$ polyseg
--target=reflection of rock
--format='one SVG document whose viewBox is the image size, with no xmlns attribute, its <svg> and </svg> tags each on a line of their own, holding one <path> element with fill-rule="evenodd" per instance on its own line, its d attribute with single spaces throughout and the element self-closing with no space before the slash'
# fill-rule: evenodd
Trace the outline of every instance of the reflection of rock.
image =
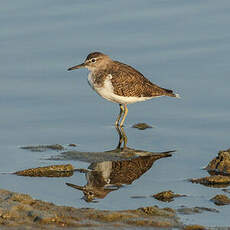
<svg viewBox="0 0 230 230">
<path fill-rule="evenodd" d="M 226 205 L 230 204 L 230 199 L 225 195 L 219 194 L 217 195 L 210 200 L 215 203 L 217 205 Z"/>
<path fill-rule="evenodd" d="M 185 197 L 186 195 L 175 194 L 175 193 L 170 190 L 166 191 L 164 191 L 153 195 L 154 198 L 161 201 L 165 202 L 169 202 L 173 201 L 175 197 Z"/>
<path fill-rule="evenodd" d="M 133 159 L 118 161 L 109 161 L 93 163 L 89 166 L 89 170 L 86 174 L 87 184 L 84 186 L 80 186 L 68 183 L 67 185 L 77 189 L 83 191 L 84 195 L 84 199 L 87 201 L 91 201 L 96 198 L 103 198 L 110 192 L 120 188 L 124 184 L 130 184 L 137 179 L 152 167 L 153 163 L 158 159 L 171 156 L 171 154 L 167 153 L 157 154 L 159 155 L 145 156 L 141 156 Z"/>
<path fill-rule="evenodd" d="M 211 174 L 215 173 L 220 174 L 230 174 L 230 149 L 229 149 L 225 151 L 221 151 L 217 154 L 219 155 L 211 161 L 206 168 L 210 173 Z"/>
<path fill-rule="evenodd" d="M 197 183 L 205 185 L 211 187 L 225 187 L 229 185 L 230 183 L 230 177 L 226 176 L 218 175 L 213 175 L 215 176 L 210 176 L 201 178 L 193 179 L 189 179 L 189 181 L 193 183 Z"/>
<path fill-rule="evenodd" d="M 26 169 L 27 170 L 18 171 L 14 173 L 20 176 L 40 177 L 68 177 L 73 175 L 74 169 L 72 165 L 71 164 L 68 164 L 64 165 L 54 165 L 42 167 Z"/>
</svg>

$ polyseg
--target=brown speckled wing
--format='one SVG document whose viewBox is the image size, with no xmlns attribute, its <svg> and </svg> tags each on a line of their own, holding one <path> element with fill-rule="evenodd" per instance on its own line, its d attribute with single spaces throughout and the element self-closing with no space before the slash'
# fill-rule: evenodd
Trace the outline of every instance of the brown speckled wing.
<svg viewBox="0 0 230 230">
<path fill-rule="evenodd" d="M 131 97 L 133 96 L 138 97 L 151 97 L 164 96 L 162 95 L 168 96 L 175 97 L 175 95 L 172 90 L 165 89 L 158 86 L 152 83 L 147 79 L 139 72 L 130 66 L 116 61 L 114 61 L 112 65 L 108 68 L 108 72 L 112 75 L 112 77 L 111 81 L 114 88 L 114 93 L 120 96 L 124 96 Z"/>
</svg>

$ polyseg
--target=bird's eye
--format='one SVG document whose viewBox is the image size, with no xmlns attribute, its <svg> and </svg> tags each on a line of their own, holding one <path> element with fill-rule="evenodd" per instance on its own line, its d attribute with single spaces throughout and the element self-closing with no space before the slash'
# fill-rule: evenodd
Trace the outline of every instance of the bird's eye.
<svg viewBox="0 0 230 230">
<path fill-rule="evenodd" d="M 92 62 L 96 62 L 96 58 L 95 60 L 93 57 Z"/>
</svg>

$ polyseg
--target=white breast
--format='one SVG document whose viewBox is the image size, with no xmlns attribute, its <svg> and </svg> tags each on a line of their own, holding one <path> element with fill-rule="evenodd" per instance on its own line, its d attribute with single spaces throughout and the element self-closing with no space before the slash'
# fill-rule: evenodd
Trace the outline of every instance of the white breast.
<svg viewBox="0 0 230 230">
<path fill-rule="evenodd" d="M 144 101 L 153 98 L 151 97 L 127 97 L 121 96 L 114 94 L 114 88 L 111 81 L 112 77 L 112 76 L 110 73 L 105 80 L 103 87 L 101 87 L 97 86 L 94 82 L 94 78 L 92 73 L 89 73 L 88 77 L 88 81 L 93 90 L 94 90 L 102 97 L 112 102 L 122 104 L 127 104 Z"/>
</svg>

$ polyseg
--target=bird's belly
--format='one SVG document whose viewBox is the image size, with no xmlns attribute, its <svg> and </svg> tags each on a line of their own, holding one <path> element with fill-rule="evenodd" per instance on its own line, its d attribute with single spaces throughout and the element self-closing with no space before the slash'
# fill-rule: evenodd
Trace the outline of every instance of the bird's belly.
<svg viewBox="0 0 230 230">
<path fill-rule="evenodd" d="M 151 99 L 153 97 L 130 97 L 120 96 L 114 93 L 114 89 L 112 84 L 111 81 L 111 77 L 113 76 L 108 76 L 105 80 L 104 84 L 102 87 L 95 84 L 94 81 L 92 74 L 89 74 L 88 79 L 88 81 L 93 90 L 94 90 L 102 97 L 112 102 L 122 104 L 129 104 L 143 101 Z"/>
</svg>

